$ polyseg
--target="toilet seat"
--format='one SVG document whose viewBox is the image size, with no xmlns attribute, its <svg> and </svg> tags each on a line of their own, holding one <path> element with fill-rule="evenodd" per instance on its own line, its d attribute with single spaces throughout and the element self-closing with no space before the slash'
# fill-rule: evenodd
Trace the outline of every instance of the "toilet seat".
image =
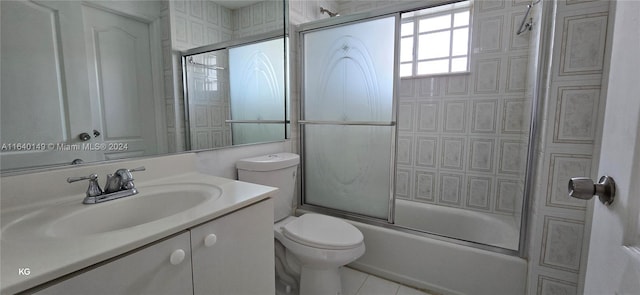
<svg viewBox="0 0 640 295">
<path fill-rule="evenodd" d="M 310 213 L 300 216 L 295 220 L 288 223 L 282 228 L 283 235 L 287 238 L 298 243 L 308 246 L 321 249 L 336 250 L 352 249 L 363 244 L 363 235 L 356 227 L 340 219 L 323 215 Z"/>
</svg>

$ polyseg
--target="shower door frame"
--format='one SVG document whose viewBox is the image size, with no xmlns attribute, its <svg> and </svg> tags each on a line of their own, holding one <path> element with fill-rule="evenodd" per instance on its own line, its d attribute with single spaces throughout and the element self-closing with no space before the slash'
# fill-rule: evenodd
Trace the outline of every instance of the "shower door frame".
<svg viewBox="0 0 640 295">
<path fill-rule="evenodd" d="M 285 77 L 289 65 L 288 48 L 289 41 L 288 35 L 285 31 L 275 30 L 255 35 L 216 43 L 193 48 L 179 52 L 183 87 L 182 91 L 184 108 L 183 113 L 185 123 L 184 127 L 186 131 L 184 135 L 185 147 L 186 151 L 192 151 L 191 135 L 190 128 L 192 123 L 190 119 L 188 76 L 188 58 L 192 56 L 215 51 L 226 50 L 237 47 L 275 40 L 282 38 L 284 45 L 284 59 Z M 225 124 L 281 124 L 285 125 L 283 138 L 269 141 L 253 143 L 235 144 L 231 143 L 231 145 L 204 149 L 204 150 L 225 148 L 268 143 L 283 142 L 289 138 L 286 125 L 290 123 L 288 116 L 287 108 L 289 104 L 288 82 L 288 77 L 284 78 L 284 113 L 283 120 L 235 120 L 231 119 L 225 120 Z"/>
<path fill-rule="evenodd" d="M 381 222 L 385 219 L 350 212 L 343 210 L 308 204 L 305 203 L 305 148 L 305 130 L 304 125 L 360 126 L 368 126 L 391 127 L 391 137 L 390 141 L 391 154 L 389 164 L 390 173 L 389 178 L 390 184 L 388 194 L 388 206 L 386 224 L 393 224 L 395 216 L 395 197 L 396 151 L 397 140 L 396 129 L 398 86 L 400 81 L 399 74 L 399 56 L 394 54 L 394 65 L 392 99 L 391 121 L 387 122 L 377 121 L 333 121 L 305 120 L 304 89 L 304 83 L 301 83 L 300 91 L 299 116 L 298 124 L 300 133 L 299 148 L 301 156 L 300 166 L 301 172 L 301 187 L 299 208 L 311 211 L 325 213 L 350 219 L 372 222 Z M 311 32 L 385 18 L 394 17 L 394 53 L 399 49 L 399 43 L 396 37 L 399 33 L 400 12 L 396 11 L 391 13 L 366 13 L 343 17 L 335 17 L 301 26 L 297 28 L 296 32 L 298 40 L 298 68 L 301 77 L 300 81 L 304 81 L 304 48 L 303 35 Z"/>
<path fill-rule="evenodd" d="M 537 60 L 533 62 L 538 69 L 532 87 L 531 114 L 529 122 L 529 141 L 527 147 L 527 158 L 523 191 L 523 200 L 519 232 L 518 249 L 514 250 L 437 234 L 395 224 L 395 184 L 396 166 L 397 126 L 395 122 L 397 115 L 398 88 L 401 79 L 398 74 L 399 70 L 399 54 L 395 55 L 392 113 L 393 128 L 392 132 L 393 140 L 390 168 L 392 172 L 391 176 L 389 216 L 387 220 L 320 206 L 305 204 L 305 181 L 304 125 L 311 123 L 304 120 L 304 86 L 302 82 L 299 91 L 300 97 L 298 110 L 300 118 L 298 122 L 299 130 L 299 149 L 301 156 L 301 181 L 299 201 L 297 207 L 298 213 L 313 212 L 329 215 L 429 238 L 460 245 L 523 258 L 527 258 L 527 250 L 528 234 L 531 203 L 531 196 L 533 195 L 537 161 L 535 150 L 539 141 L 539 127 L 543 118 L 536 113 L 544 102 L 539 95 L 546 95 L 549 74 L 545 72 L 551 69 L 552 54 L 546 52 L 548 46 L 553 46 L 553 29 L 555 25 L 555 11 L 553 5 L 542 7 L 539 27 L 540 33 L 540 39 L 532 41 L 540 42 L 539 49 L 535 54 Z M 396 15 L 396 37 L 394 41 L 394 47 L 397 53 L 399 46 L 398 37 L 402 13 L 416 10 L 459 2 L 464 0 L 437 0 L 430 3 L 414 3 L 400 4 L 389 7 L 356 14 L 330 18 L 307 23 L 297 26 L 292 26 L 298 39 L 296 56 L 299 61 L 297 67 L 302 81 L 304 81 L 304 47 L 301 41 L 303 33 L 333 27 L 340 26 L 387 16 Z"/>
</svg>

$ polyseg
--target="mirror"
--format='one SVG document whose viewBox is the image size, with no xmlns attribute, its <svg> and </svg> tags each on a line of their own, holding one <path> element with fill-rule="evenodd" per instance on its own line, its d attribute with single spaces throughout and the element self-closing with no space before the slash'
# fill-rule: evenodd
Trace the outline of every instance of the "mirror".
<svg viewBox="0 0 640 295">
<path fill-rule="evenodd" d="M 283 60 L 284 54 L 284 0 L 246 1 L 148 1 L 99 0 L 83 1 L 41 1 L 13 0 L 0 2 L 1 22 L 1 82 L 0 167 L 3 172 L 35 168 L 156 155 L 196 149 L 212 148 L 285 139 L 284 131 L 277 137 L 255 137 L 248 132 L 244 139 L 213 142 L 213 133 L 206 134 L 210 144 L 190 145 L 188 128 L 203 122 L 187 121 L 194 116 L 185 116 L 182 60 L 181 53 L 204 45 L 236 43 L 246 40 L 256 41 L 261 35 L 280 36 Z M 210 112 L 201 119 L 232 126 Z M 231 103 L 215 110 L 231 119 Z M 271 101 L 279 107 L 286 104 L 283 90 L 279 101 Z M 280 120 L 284 129 L 284 107 Z M 228 63 L 228 70 L 233 73 L 233 63 Z M 284 66 L 278 73 L 284 79 Z"/>
<path fill-rule="evenodd" d="M 263 142 L 274 141 L 283 137 L 285 133 L 285 102 L 283 98 L 286 92 L 285 81 L 285 68 L 284 41 L 280 35 L 273 38 L 260 38 L 255 42 L 241 42 L 237 45 L 211 50 L 207 47 L 193 50 L 183 56 L 184 73 L 186 82 L 185 101 L 189 125 L 188 142 L 193 149 L 201 149 L 229 145 L 246 144 L 257 140 Z"/>
</svg>

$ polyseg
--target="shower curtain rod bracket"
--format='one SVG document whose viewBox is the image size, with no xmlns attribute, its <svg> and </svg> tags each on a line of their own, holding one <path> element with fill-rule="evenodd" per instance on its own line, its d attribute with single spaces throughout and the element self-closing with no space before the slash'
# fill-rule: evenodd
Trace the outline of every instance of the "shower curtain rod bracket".
<svg viewBox="0 0 640 295">
<path fill-rule="evenodd" d="M 529 31 L 531 31 L 533 26 L 533 18 L 531 17 L 529 18 L 529 22 L 527 22 L 527 18 L 528 18 L 532 7 L 542 1 L 543 0 L 536 0 L 538 1 L 533 1 L 529 4 L 527 5 L 527 9 L 520 25 L 518 30 L 517 30 L 516 34 L 519 35 L 523 33 L 528 30 Z"/>
</svg>

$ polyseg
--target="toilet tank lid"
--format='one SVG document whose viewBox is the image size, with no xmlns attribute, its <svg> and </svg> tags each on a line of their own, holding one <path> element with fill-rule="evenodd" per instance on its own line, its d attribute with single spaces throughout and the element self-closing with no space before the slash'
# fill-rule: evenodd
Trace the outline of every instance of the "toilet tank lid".
<svg viewBox="0 0 640 295">
<path fill-rule="evenodd" d="M 278 153 L 255 157 L 238 160 L 236 163 L 236 168 L 240 170 L 257 171 L 271 171 L 291 167 L 299 164 L 299 155 L 291 153 Z"/>
</svg>

